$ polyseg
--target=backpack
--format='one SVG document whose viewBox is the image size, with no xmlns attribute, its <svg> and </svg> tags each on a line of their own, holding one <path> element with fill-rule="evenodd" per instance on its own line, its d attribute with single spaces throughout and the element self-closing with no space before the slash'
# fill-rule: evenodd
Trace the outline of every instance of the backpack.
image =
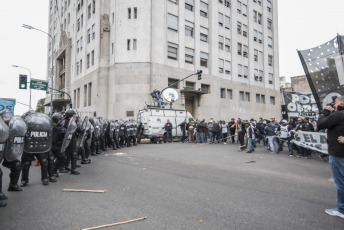
<svg viewBox="0 0 344 230">
<path fill-rule="evenodd" d="M 254 133 L 256 137 L 260 136 L 260 132 L 259 129 L 255 128 L 252 129 L 254 129 Z"/>
</svg>

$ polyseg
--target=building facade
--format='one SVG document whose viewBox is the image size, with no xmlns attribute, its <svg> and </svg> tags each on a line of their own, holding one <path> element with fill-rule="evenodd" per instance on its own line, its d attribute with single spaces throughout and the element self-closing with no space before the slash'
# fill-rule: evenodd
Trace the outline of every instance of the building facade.
<svg viewBox="0 0 344 230">
<path fill-rule="evenodd" d="M 272 116 L 280 117 L 280 93 L 278 53 L 278 33 L 277 0 L 135 0 L 67 0 L 58 2 L 50 1 L 49 33 L 54 36 L 54 51 L 49 49 L 48 65 L 51 69 L 51 57 L 54 61 L 54 88 L 68 92 L 72 96 L 73 106 L 82 116 L 101 116 L 108 119 L 119 118 L 135 118 L 139 110 L 152 103 L 150 93 L 155 89 L 161 90 L 171 84 L 199 70 L 203 71 L 202 79 L 198 81 L 196 75 L 174 85 L 179 95 L 179 100 L 172 105 L 177 109 L 186 109 L 196 118 L 230 119 L 240 117 L 245 119 Z M 54 110 L 58 111 L 68 107 L 69 103 L 65 95 L 55 95 L 53 100 Z M 50 103 L 50 98 L 46 98 L 46 103 Z"/>
</svg>

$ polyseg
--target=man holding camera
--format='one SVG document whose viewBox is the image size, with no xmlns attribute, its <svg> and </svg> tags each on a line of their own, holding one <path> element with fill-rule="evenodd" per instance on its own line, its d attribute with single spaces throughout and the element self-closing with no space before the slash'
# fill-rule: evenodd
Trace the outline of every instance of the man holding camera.
<svg viewBox="0 0 344 230">
<path fill-rule="evenodd" d="M 344 136 L 344 95 L 336 99 L 333 107 L 329 105 L 325 107 L 318 121 L 318 130 L 327 129 L 327 136 L 329 153 L 330 157 L 329 159 L 333 176 L 337 191 L 337 208 L 331 209 L 326 209 L 325 212 L 330 215 L 339 217 L 344 218 L 344 145 L 341 140 L 341 136 Z"/>
</svg>

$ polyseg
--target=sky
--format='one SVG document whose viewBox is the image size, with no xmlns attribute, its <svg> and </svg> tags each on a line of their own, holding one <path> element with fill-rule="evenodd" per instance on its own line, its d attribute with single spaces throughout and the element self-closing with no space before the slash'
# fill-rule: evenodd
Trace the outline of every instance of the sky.
<svg viewBox="0 0 344 230">
<path fill-rule="evenodd" d="M 30 69 L 32 78 L 45 80 L 47 72 L 47 60 L 48 36 L 41 32 L 34 30 L 29 30 L 22 27 L 22 24 L 27 24 L 44 31 L 48 31 L 49 0 L 12 0 L 10 1 L 3 1 L 0 10 L 0 21 L 1 35 L 0 50 L 2 54 L 0 57 L 0 98 L 16 98 L 17 102 L 14 113 L 20 115 L 28 110 L 28 106 L 19 103 L 29 104 L 29 90 L 19 90 L 19 74 L 30 74 L 27 70 L 20 68 L 13 68 L 12 65 L 17 65 Z M 343 15 L 344 4 L 344 0 L 278 0 L 279 58 L 280 76 L 293 77 L 291 76 L 305 75 L 296 51 L 311 48 L 319 45 L 335 37 L 338 33 L 344 36 L 344 13 Z M 35 110 L 38 99 L 45 98 L 46 92 L 38 90 L 32 90 L 32 106 Z"/>
</svg>

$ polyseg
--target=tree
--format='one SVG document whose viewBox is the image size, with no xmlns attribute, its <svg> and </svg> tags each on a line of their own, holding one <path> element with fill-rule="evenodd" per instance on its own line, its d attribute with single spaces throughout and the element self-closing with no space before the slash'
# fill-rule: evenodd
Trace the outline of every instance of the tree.
<svg viewBox="0 0 344 230">
<path fill-rule="evenodd" d="M 34 111 L 38 112 L 42 112 L 43 113 L 44 112 L 44 108 L 45 98 L 40 99 L 37 103 L 36 110 Z"/>
</svg>

